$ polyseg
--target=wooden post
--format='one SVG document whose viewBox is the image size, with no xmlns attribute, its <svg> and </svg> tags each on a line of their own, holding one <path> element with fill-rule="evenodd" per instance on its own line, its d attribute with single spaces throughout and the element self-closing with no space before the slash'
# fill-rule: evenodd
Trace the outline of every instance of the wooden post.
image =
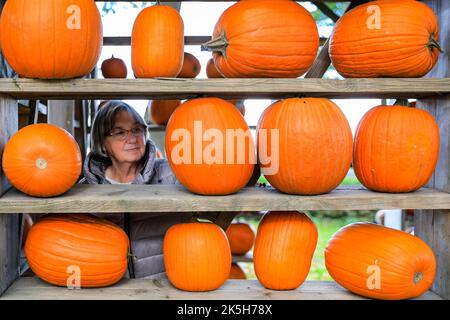
<svg viewBox="0 0 450 320">
<path fill-rule="evenodd" d="M 64 129 L 73 135 L 74 135 L 74 122 L 75 108 L 75 104 L 73 100 L 48 100 L 48 108 L 47 115 L 48 123 L 54 124 Z"/>
<path fill-rule="evenodd" d="M 436 256 L 437 262 L 437 271 L 435 280 L 432 286 L 432 291 L 446 299 L 450 299 L 450 253 L 449 249 L 450 241 L 450 210 L 415 210 L 415 234 L 424 240 L 433 250 Z M 434 99 L 418 100 L 417 107 L 429 111 L 435 118 L 438 123 L 440 131 L 440 151 L 438 164 L 434 176 L 429 180 L 428 187 L 430 187 L 450 193 L 450 147 L 449 143 L 450 137 L 450 96 L 444 96 Z M 437 66 L 432 71 L 427 77 L 437 78 L 450 77 L 450 62 L 449 58 L 450 48 L 450 1 L 432 0 L 425 0 L 424 3 L 431 7 L 438 16 L 440 31 L 440 43 L 444 51 L 440 56 Z"/>
<path fill-rule="evenodd" d="M 0 214 L 0 295 L 18 278 L 19 274 L 20 246 L 20 216 L 17 214 Z M 0 163 L 1 161 L 5 144 L 13 134 L 17 131 L 18 125 L 18 106 L 17 101 L 0 94 Z M 0 166 L 0 196 L 4 194 L 10 187 L 10 186 Z"/>
</svg>

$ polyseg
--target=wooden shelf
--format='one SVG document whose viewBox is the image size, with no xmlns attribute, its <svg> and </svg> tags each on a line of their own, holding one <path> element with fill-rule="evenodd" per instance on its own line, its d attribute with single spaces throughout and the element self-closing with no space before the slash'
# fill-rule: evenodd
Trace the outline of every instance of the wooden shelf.
<svg viewBox="0 0 450 320">
<path fill-rule="evenodd" d="M 242 256 L 232 256 L 232 263 L 236 263 L 240 262 L 247 263 L 253 263 L 253 257 L 252 253 L 247 254 Z"/>
<path fill-rule="evenodd" d="M 16 281 L 3 295 L 0 300 L 70 300 L 74 299 L 93 300 L 103 299 L 108 300 L 173 300 L 185 299 L 190 300 L 212 300 L 216 299 L 231 300 L 241 299 L 246 300 L 360 300 L 365 298 L 353 294 L 332 282 L 306 281 L 300 288 L 290 291 L 278 291 L 268 290 L 261 286 L 257 280 L 228 280 L 220 289 L 209 292 L 184 292 L 173 287 L 167 279 L 161 280 L 124 279 L 116 285 L 107 288 L 72 290 L 53 286 L 45 283 L 36 277 L 24 277 Z M 417 299 L 424 300 L 442 300 L 439 296 L 431 292 L 427 292 Z"/>
<path fill-rule="evenodd" d="M 64 195 L 52 198 L 38 198 L 30 197 L 14 189 L 9 190 L 0 200 L 0 213 L 59 213 L 63 212 L 82 213 L 96 212 L 109 213 L 138 212 L 202 212 L 213 211 L 217 212 L 283 210 L 359 210 L 382 209 L 450 209 L 450 194 L 426 188 L 421 189 L 413 193 L 401 194 L 392 194 L 371 192 L 359 186 L 343 186 L 328 194 L 315 196 L 300 196 L 284 194 L 270 188 L 262 188 L 256 187 L 246 188 L 235 194 L 226 196 L 201 196 L 190 193 L 181 185 L 77 185 Z"/>
<path fill-rule="evenodd" d="M 337 98 L 423 98 L 450 94 L 450 78 L 430 78 L 408 79 L 403 78 L 355 79 L 336 80 L 332 79 L 268 79 L 186 79 L 168 78 L 148 79 L 82 79 L 60 80 L 38 80 L 17 78 L 19 79 L 0 79 L 0 94 L 6 94 L 18 100 L 23 99 L 106 99 L 122 98 L 135 99 L 149 99 L 154 98 L 163 99 L 172 98 L 185 99 L 206 96 L 215 96 L 232 99 L 247 98 L 280 98 L 300 96 L 305 96 Z"/>
</svg>

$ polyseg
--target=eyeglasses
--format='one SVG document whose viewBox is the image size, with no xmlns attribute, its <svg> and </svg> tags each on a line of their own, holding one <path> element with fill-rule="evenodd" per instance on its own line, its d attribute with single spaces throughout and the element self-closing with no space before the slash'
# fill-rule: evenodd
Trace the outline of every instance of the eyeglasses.
<svg viewBox="0 0 450 320">
<path fill-rule="evenodd" d="M 120 128 L 111 130 L 112 131 L 108 134 L 115 139 L 120 140 L 125 140 L 128 136 L 129 132 L 131 132 L 134 137 L 139 138 L 145 135 L 146 130 L 147 128 L 143 126 L 139 126 L 139 127 L 132 128 L 131 130 L 127 130 L 123 129 Z"/>
</svg>

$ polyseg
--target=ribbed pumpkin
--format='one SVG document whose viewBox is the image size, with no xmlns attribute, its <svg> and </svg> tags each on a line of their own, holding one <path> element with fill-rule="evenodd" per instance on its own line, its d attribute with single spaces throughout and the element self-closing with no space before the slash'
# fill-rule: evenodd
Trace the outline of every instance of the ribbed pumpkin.
<svg viewBox="0 0 450 320">
<path fill-rule="evenodd" d="M 43 217 L 31 227 L 25 246 L 25 251 L 28 262 L 33 272 L 44 281 L 58 286 L 77 285 L 73 278 L 79 273 L 80 287 L 102 287 L 111 285 L 119 281 L 125 273 L 127 268 L 127 260 L 129 249 L 129 239 L 123 230 L 109 221 L 86 214 L 56 214 Z"/>
<path fill-rule="evenodd" d="M 438 42 L 439 34 L 437 18 L 431 8 L 419 1 L 405 0 L 379 0 L 358 6 L 344 15 L 336 24 L 330 40 L 330 55 L 333 65 L 342 76 L 350 78 L 371 77 L 421 77 L 429 72 L 437 62 L 440 49 Z"/>
<path fill-rule="evenodd" d="M 149 102 L 148 107 L 146 107 L 150 109 L 150 119 L 152 123 L 159 125 L 166 125 L 175 109 L 179 107 L 182 101 L 178 100 L 153 100 Z"/>
<path fill-rule="evenodd" d="M 274 290 L 291 290 L 300 286 L 305 280 L 309 272 L 314 251 L 317 244 L 318 234 L 316 227 L 309 217 L 302 212 L 271 212 L 265 215 L 260 223 L 257 234 L 253 253 L 255 272 L 258 279 L 264 287 Z"/>
<path fill-rule="evenodd" d="M 165 142 L 166 152 L 171 168 L 179 182 L 192 192 L 204 195 L 223 195 L 235 193 L 245 186 L 252 175 L 255 161 L 255 147 L 248 126 L 240 113 L 230 102 L 217 98 L 201 98 L 188 101 L 179 106 L 172 115 L 167 125 Z"/>
<path fill-rule="evenodd" d="M 0 25 L 2 50 L 8 63 L 19 76 L 30 78 L 61 79 L 80 77 L 89 73 L 95 66 L 98 60 L 102 45 L 102 29 L 101 18 L 94 0 L 13 0 L 6 3 L 2 12 Z"/>
<path fill-rule="evenodd" d="M 407 299 L 417 297 L 428 290 L 434 279 L 436 268 L 436 262 L 433 252 L 421 239 L 404 232 L 371 223 L 356 223 L 347 226 L 338 231 L 329 242 L 325 251 L 325 261 L 327 270 L 335 281 L 347 289 L 355 293 L 366 297 L 380 299 Z"/>
<path fill-rule="evenodd" d="M 212 40 L 202 45 L 202 49 L 212 51 L 216 67 L 226 78 L 259 77 L 297 78 L 308 70 L 315 60 L 319 44 L 319 36 L 317 27 L 313 18 L 307 10 L 294 1 L 249 0 L 238 2 L 226 10 L 220 18 L 215 27 Z"/>
<path fill-rule="evenodd" d="M 252 249 L 254 241 L 255 237 L 254 233 L 250 226 L 246 223 L 233 223 L 227 228 L 226 232 L 230 245 L 231 253 L 234 255 L 244 255 Z"/>
<path fill-rule="evenodd" d="M 267 143 L 258 141 L 258 150 L 261 169 L 263 174 L 272 186 L 285 193 L 311 195 L 327 193 L 337 187 L 342 181 L 348 172 L 352 158 L 352 133 L 349 125 L 344 115 L 337 105 L 328 99 L 314 98 L 292 98 L 273 103 L 262 115 L 258 125 L 258 139 L 264 138 L 267 134 Z M 277 131 L 271 130 L 278 130 L 279 136 L 279 141 L 273 140 Z M 269 164 L 265 158 L 268 154 L 272 159 Z M 271 152 L 278 152 L 279 162 L 276 156 L 271 155 Z"/>
<path fill-rule="evenodd" d="M 242 268 L 236 263 L 233 263 L 231 266 L 230 274 L 229 275 L 229 279 L 238 280 L 243 280 L 247 279 L 246 275 Z"/>
<path fill-rule="evenodd" d="M 201 65 L 198 59 L 193 55 L 189 53 L 185 52 L 184 55 L 184 60 L 183 65 L 181 71 L 178 75 L 178 78 L 193 78 L 197 77 L 201 70 Z"/>
<path fill-rule="evenodd" d="M 176 288 L 187 291 L 209 291 L 217 289 L 224 283 L 230 274 L 231 262 L 231 256 L 229 244 L 224 231 L 218 225 L 211 223 L 195 222 L 172 225 L 168 230 L 164 238 L 163 250 L 165 266 L 167 275 L 170 281 Z"/>
<path fill-rule="evenodd" d="M 183 21 L 178 11 L 171 7 L 166 5 L 155 5 L 146 8 L 141 11 L 136 19 L 133 27 L 131 47 L 132 49 L 132 66 L 135 77 L 140 78 L 163 77 L 176 77 L 180 72 L 183 65 L 184 49 L 184 26 Z"/>
<path fill-rule="evenodd" d="M 424 110 L 402 106 L 379 106 L 369 110 L 359 123 L 355 138 L 354 156 L 353 165 L 356 176 L 363 185 L 372 190 L 383 192 L 410 192 L 418 189 L 428 182 L 437 164 L 439 152 L 439 128 L 431 114 Z"/>
<path fill-rule="evenodd" d="M 206 72 L 208 78 L 223 78 L 223 76 L 217 69 L 214 62 L 214 59 L 210 59 L 207 63 Z"/>
<path fill-rule="evenodd" d="M 115 58 L 113 54 L 112 57 L 103 61 L 101 68 L 102 72 L 104 78 L 127 78 L 127 68 L 125 63 L 122 59 L 116 58 Z"/>
<path fill-rule="evenodd" d="M 50 197 L 59 195 L 69 190 L 76 182 L 81 172 L 81 154 L 78 145 L 72 136 L 66 131 L 54 125 L 48 124 L 34 124 L 23 128 L 13 135 L 6 145 L 4 150 L 2 162 L 3 169 L 5 174 L 12 185 L 19 190 L 31 196 L 44 197 Z"/>
</svg>

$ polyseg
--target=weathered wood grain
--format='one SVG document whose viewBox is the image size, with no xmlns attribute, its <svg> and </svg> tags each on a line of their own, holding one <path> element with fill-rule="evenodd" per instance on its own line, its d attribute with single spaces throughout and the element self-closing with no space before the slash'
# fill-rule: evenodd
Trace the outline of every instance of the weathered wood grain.
<svg viewBox="0 0 450 320">
<path fill-rule="evenodd" d="M 246 188 L 235 194 L 226 196 L 203 196 L 192 194 L 182 186 L 165 185 L 77 185 L 64 195 L 52 198 L 36 198 L 25 195 L 14 189 L 10 190 L 0 200 L 0 213 L 17 213 L 26 212 L 30 213 L 93 212 L 113 213 L 134 212 L 229 212 L 279 210 L 359 210 L 404 208 L 417 209 L 434 208 L 439 209 L 450 208 L 450 194 L 424 188 L 413 193 L 401 194 L 392 194 L 371 192 L 361 187 L 342 187 L 328 194 L 315 196 L 300 196 L 284 194 L 270 188 L 260 188 L 256 187 Z"/>
<path fill-rule="evenodd" d="M 248 254 L 242 256 L 238 256 L 234 255 L 232 257 L 232 263 L 236 263 L 240 262 L 247 263 L 253 263 L 253 257 L 252 253 L 248 253 Z"/>
<path fill-rule="evenodd" d="M 75 101 L 71 100 L 48 100 L 48 123 L 56 125 L 64 129 L 72 135 L 74 135 L 75 131 L 74 125 L 75 105 Z"/>
<path fill-rule="evenodd" d="M 70 290 L 49 285 L 35 277 L 26 277 L 16 281 L 1 299 L 7 300 L 11 299 L 28 300 L 69 300 L 73 299 L 84 300 L 96 300 L 100 299 L 113 300 L 199 300 L 311 300 L 361 300 L 366 298 L 355 295 L 339 286 L 335 282 L 317 281 L 307 281 L 296 290 L 288 291 L 278 291 L 268 290 L 261 286 L 257 280 L 228 280 L 220 289 L 209 292 L 184 292 L 173 287 L 167 279 L 159 280 L 125 279 L 110 288 Z M 427 292 L 417 299 L 420 300 L 440 300 L 439 296 L 431 292 Z"/>
</svg>

